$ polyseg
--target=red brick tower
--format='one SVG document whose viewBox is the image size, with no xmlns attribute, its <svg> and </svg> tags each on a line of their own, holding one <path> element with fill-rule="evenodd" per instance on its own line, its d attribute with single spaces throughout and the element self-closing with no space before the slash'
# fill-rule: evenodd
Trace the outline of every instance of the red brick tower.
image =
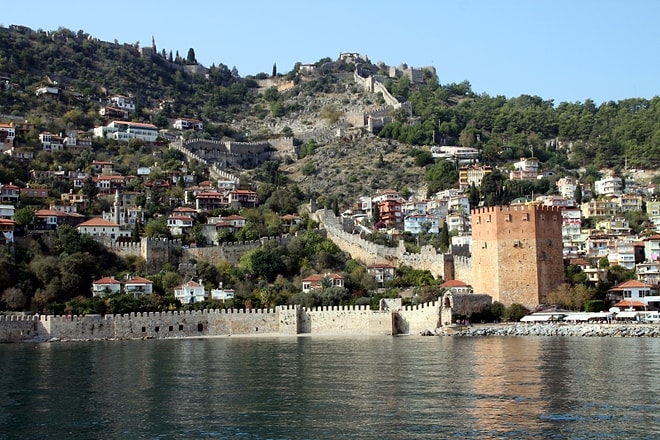
<svg viewBox="0 0 660 440">
<path fill-rule="evenodd" d="M 545 296 L 564 281 L 563 248 L 561 227 L 562 223 L 561 208 L 535 205 L 515 205 L 513 206 L 499 206 L 472 210 L 471 220 L 472 228 L 472 285 L 475 293 L 486 293 L 505 305 L 516 303 L 532 308 L 544 302 Z"/>
</svg>

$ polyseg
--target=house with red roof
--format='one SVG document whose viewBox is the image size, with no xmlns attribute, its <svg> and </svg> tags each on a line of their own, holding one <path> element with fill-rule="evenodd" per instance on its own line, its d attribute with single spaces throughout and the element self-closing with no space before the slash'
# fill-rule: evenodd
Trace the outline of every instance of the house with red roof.
<svg viewBox="0 0 660 440">
<path fill-rule="evenodd" d="M 82 223 L 77 226 L 78 231 L 82 234 L 88 234 L 96 238 L 107 238 L 115 240 L 120 237 L 128 237 L 131 235 L 131 231 L 122 230 L 118 224 L 101 218 L 93 218 Z"/>
<path fill-rule="evenodd" d="M 469 294 L 473 293 L 473 288 L 467 283 L 463 281 L 459 280 L 448 280 L 439 285 L 440 288 L 445 289 L 449 291 L 453 294 Z"/>
<path fill-rule="evenodd" d="M 120 293 L 121 289 L 121 282 L 117 280 L 112 277 L 104 277 L 97 280 L 92 283 L 92 290 L 93 296 L 106 296 L 112 294 Z"/>
<path fill-rule="evenodd" d="M 255 208 L 258 204 L 258 197 L 256 192 L 249 190 L 245 190 L 235 189 L 228 192 L 228 200 L 231 207 L 235 209 L 242 208 Z"/>
<path fill-rule="evenodd" d="M 134 277 L 124 282 L 124 289 L 125 293 L 129 294 L 133 294 L 134 296 L 143 295 L 149 295 L 153 293 L 153 282 L 145 278 L 141 277 Z"/>
<path fill-rule="evenodd" d="M 20 196 L 20 187 L 19 187 L 11 183 L 4 185 L 0 184 L 0 202 L 18 203 Z"/>
<path fill-rule="evenodd" d="M 34 212 L 34 229 L 39 230 L 56 230 L 61 225 L 77 226 L 84 221 L 84 216 L 75 212 L 66 212 L 61 210 L 49 209 L 41 209 Z"/>
<path fill-rule="evenodd" d="M 226 209 L 230 207 L 230 203 L 228 195 L 224 192 L 212 191 L 204 191 L 196 194 L 195 199 L 195 204 L 197 212 L 210 211 L 220 209 Z"/>
<path fill-rule="evenodd" d="M 383 288 L 386 282 L 394 280 L 395 274 L 395 267 L 389 264 L 372 264 L 367 266 L 367 271 L 375 280 L 379 288 Z"/>
<path fill-rule="evenodd" d="M 318 289 L 322 289 L 324 286 L 324 282 L 328 287 L 332 287 L 343 288 L 344 286 L 345 278 L 338 274 L 334 273 L 327 273 L 325 274 L 317 274 L 309 276 L 302 280 L 302 288 L 303 292 L 308 292 L 312 290 Z"/>
<path fill-rule="evenodd" d="M 170 215 L 167 220 L 167 225 L 172 235 L 182 235 L 185 230 L 193 226 L 194 221 L 192 217 L 185 215 Z"/>
<path fill-rule="evenodd" d="M 5 243 L 11 243 L 14 241 L 15 223 L 12 219 L 0 218 L 0 244 Z"/>
<path fill-rule="evenodd" d="M 652 310 L 660 310 L 660 297 L 658 294 L 658 286 L 645 283 L 638 280 L 628 280 L 617 285 L 608 290 L 607 298 L 611 301 L 615 302 L 624 300 L 629 301 L 632 305 L 636 301 L 645 304 L 645 307 Z"/>
</svg>

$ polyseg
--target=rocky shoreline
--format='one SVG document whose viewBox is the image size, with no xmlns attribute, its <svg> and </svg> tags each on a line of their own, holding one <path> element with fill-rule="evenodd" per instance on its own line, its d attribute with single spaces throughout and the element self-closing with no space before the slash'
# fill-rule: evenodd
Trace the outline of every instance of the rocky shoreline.
<svg viewBox="0 0 660 440">
<path fill-rule="evenodd" d="M 579 324 L 557 323 L 545 323 L 525 324 L 518 323 L 514 324 L 462 326 L 444 327 L 437 330 L 435 334 L 439 336 L 452 336 L 465 337 L 488 336 L 566 336 L 589 337 L 660 337 L 660 325 L 654 324 L 599 324 L 589 323 Z"/>
</svg>

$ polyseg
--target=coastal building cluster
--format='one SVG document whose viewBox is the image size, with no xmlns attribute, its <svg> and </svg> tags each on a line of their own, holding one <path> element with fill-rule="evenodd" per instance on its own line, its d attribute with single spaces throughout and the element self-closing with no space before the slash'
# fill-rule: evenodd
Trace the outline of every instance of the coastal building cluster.
<svg viewBox="0 0 660 440">
<path fill-rule="evenodd" d="M 380 190 L 341 202 L 340 222 L 345 231 L 365 239 L 378 232 L 396 244 L 405 236 L 440 235 L 444 233 L 451 239 L 443 260 L 454 260 L 454 271 L 443 270 L 443 288 L 456 294 L 485 294 L 506 305 L 518 303 L 533 309 L 564 281 L 565 266 L 578 266 L 592 284 L 605 280 L 608 267 L 617 266 L 635 272 L 636 279 L 614 286 L 608 293 L 612 304 L 627 300 L 631 308 L 660 309 L 660 235 L 655 232 L 660 225 L 660 204 L 649 174 L 637 169 L 607 174 L 588 183 L 570 175 L 558 176 L 544 168 L 537 156 L 520 157 L 497 168 L 480 162 L 482 153 L 476 148 L 458 145 L 429 146 L 429 154 L 437 161 L 447 160 L 457 167 L 458 179 L 454 186 L 424 197 L 392 189 Z M 247 218 L 238 214 L 216 215 L 219 211 L 256 208 L 261 204 L 256 188 L 243 184 L 229 171 L 231 166 L 252 167 L 286 153 L 295 160 L 294 138 L 289 135 L 265 142 L 214 141 L 202 139 L 183 140 L 183 133 L 202 133 L 206 122 L 180 114 L 168 120 L 167 131 L 151 123 L 131 120 L 140 104 L 135 97 L 119 94 L 98 98 L 98 114 L 105 122 L 87 132 L 72 128 L 60 133 L 39 132 L 39 146 L 16 145 L 17 136 L 37 130 L 31 123 L 23 119 L 0 123 L 0 148 L 3 154 L 27 163 L 40 154 L 66 152 L 81 156 L 93 150 L 94 141 L 113 141 L 123 145 L 159 147 L 164 145 L 188 158 L 175 167 L 137 166 L 125 173 L 111 160 L 92 160 L 76 171 L 48 168 L 30 170 L 30 181 L 20 186 L 11 182 L 0 183 L 0 243 L 13 244 L 16 235 L 47 233 L 67 224 L 105 244 L 138 243 L 141 226 L 148 220 L 145 203 L 155 200 L 172 187 L 180 187 L 183 197 L 156 200 L 168 209 L 164 219 L 169 236 L 188 237 L 194 229 L 199 232 L 200 242 L 186 240 L 186 247 L 219 246 L 222 236 L 236 235 L 250 225 Z M 345 115 L 345 124 L 370 133 L 393 121 L 392 113 L 399 110 L 412 126 L 419 122 L 413 115 L 411 102 L 401 102 L 386 89 L 385 81 L 404 77 L 415 83 L 436 72 L 434 68 L 413 68 L 406 65 L 384 69 L 388 75 L 376 74 L 360 65 L 369 58 L 356 53 L 342 53 L 337 61 L 356 63 L 352 79 L 366 90 L 380 95 L 386 104 L 379 108 Z M 514 182 L 553 181 L 553 192 L 516 200 L 507 206 L 484 206 L 484 198 L 470 193 L 497 170 Z M 138 277 L 121 280 L 105 277 L 93 281 L 92 293 L 98 297 L 120 292 L 136 295 L 148 295 L 152 292 L 150 279 Z M 191 279 L 174 288 L 174 297 L 184 303 L 233 299 L 233 290 L 221 288 L 206 291 L 201 280 Z M 343 288 L 346 279 L 342 274 L 326 273 L 303 278 L 299 287 L 304 293 L 327 286 Z M 395 279 L 396 267 L 383 260 L 364 264 L 380 289 Z M 16 224 L 16 209 L 30 201 L 49 206 L 35 211 L 28 224 Z M 35 96 L 41 100 L 55 99 L 65 92 L 54 80 L 36 89 Z M 302 220 L 298 214 L 281 215 L 281 234 L 285 234 Z M 189 167 L 193 159 L 211 170 L 209 180 L 201 180 Z M 89 218 L 88 207 L 99 198 L 106 202 L 103 214 Z M 56 183 L 73 188 L 53 201 L 48 187 Z M 632 226 L 629 219 L 631 213 L 643 213 L 648 223 Z M 301 65 L 302 74 L 312 74 L 319 65 Z M 338 125 L 329 129 L 341 134 L 346 127 Z M 460 258 L 463 270 L 455 269 Z M 166 99 L 158 105 L 168 106 Z"/>
</svg>

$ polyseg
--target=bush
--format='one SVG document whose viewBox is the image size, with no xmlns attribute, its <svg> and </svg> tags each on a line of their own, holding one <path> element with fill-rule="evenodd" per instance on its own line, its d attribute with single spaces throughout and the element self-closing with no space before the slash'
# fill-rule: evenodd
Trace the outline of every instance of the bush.
<svg viewBox="0 0 660 440">
<path fill-rule="evenodd" d="M 302 171 L 303 175 L 308 176 L 312 175 L 316 172 L 316 167 L 312 161 L 308 162 L 303 166 Z"/>
<path fill-rule="evenodd" d="M 531 312 L 521 304 L 514 303 L 505 309 L 503 317 L 505 320 L 515 322 L 519 321 L 524 316 Z"/>
<path fill-rule="evenodd" d="M 584 303 L 585 312 L 599 312 L 604 310 L 605 308 L 605 302 L 602 300 L 589 300 Z"/>
</svg>

